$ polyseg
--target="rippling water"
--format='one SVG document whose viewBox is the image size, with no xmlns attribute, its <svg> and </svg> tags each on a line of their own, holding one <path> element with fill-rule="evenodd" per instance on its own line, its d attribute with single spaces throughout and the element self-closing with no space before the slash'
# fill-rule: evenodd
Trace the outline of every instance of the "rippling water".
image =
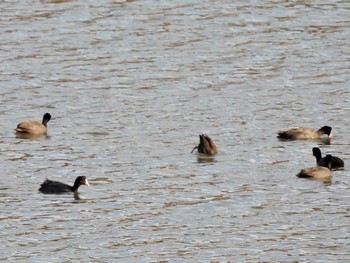
<svg viewBox="0 0 350 263">
<path fill-rule="evenodd" d="M 0 31 L 1 35 L 0 58 L 1 129 L 0 244 L 0 261 L 5 262 L 244 262 L 350 262 L 349 194 L 350 179 L 347 167 L 349 161 L 349 76 L 350 4 L 345 1 L 219 1 L 72 1 L 66 0 L 38 1 L 1 1 Z M 345 170 L 335 171 L 331 184 L 295 178 L 295 174 L 302 168 L 315 165 L 311 150 L 317 144 L 324 153 L 330 153 L 345 159 Z M 331 145 L 305 141 L 283 142 L 276 140 L 277 130 L 301 126 L 317 129 L 324 125 L 332 125 L 334 137 Z M 37 192 L 40 184 L 46 177 L 72 184 L 77 175 L 86 175 L 92 186 L 80 188 L 80 200 L 75 200 L 72 195 L 44 195 Z M 45 112 L 52 113 L 48 136 L 35 140 L 17 139 L 13 130 L 19 122 L 28 119 L 40 120 Z M 213 138 L 220 151 L 213 159 L 189 153 L 197 143 L 199 133 L 206 133 Z"/>
</svg>

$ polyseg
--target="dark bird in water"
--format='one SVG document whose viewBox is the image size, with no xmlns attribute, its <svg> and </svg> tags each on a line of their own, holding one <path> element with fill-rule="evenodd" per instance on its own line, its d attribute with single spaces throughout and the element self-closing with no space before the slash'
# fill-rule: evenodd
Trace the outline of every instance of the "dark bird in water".
<svg viewBox="0 0 350 263">
<path fill-rule="evenodd" d="M 208 155 L 214 155 L 218 153 L 217 147 L 209 136 L 204 134 L 200 134 L 202 135 L 199 135 L 200 141 L 199 145 L 193 148 L 194 149 L 190 152 L 192 153 L 196 148 L 200 154 L 201 153 Z"/>
<path fill-rule="evenodd" d="M 30 120 L 22 122 L 17 125 L 16 132 L 21 133 L 23 133 L 35 135 L 39 135 L 47 133 L 47 124 L 50 120 L 51 119 L 51 115 L 49 113 L 45 113 L 43 117 L 42 123 L 38 122 L 39 121 Z"/>
<path fill-rule="evenodd" d="M 318 166 L 309 168 L 305 168 L 300 171 L 296 176 L 300 178 L 318 179 L 322 179 L 322 180 L 326 179 L 330 179 L 332 176 L 332 165 L 331 167 L 332 161 L 332 156 L 330 155 L 326 155 L 325 159 L 326 167 L 322 166 Z"/>
<path fill-rule="evenodd" d="M 323 126 L 323 127 L 316 131 L 308 128 L 296 128 L 284 131 L 282 131 L 278 132 L 278 134 L 277 138 L 284 140 L 313 140 L 320 139 L 322 135 L 326 134 L 327 136 L 328 134 L 328 139 L 332 139 L 332 128 L 328 126 Z"/>
<path fill-rule="evenodd" d="M 325 162 L 325 158 L 326 157 L 322 158 L 321 150 L 317 147 L 315 147 L 311 150 L 313 151 L 313 156 L 315 156 L 317 165 L 327 167 L 326 160 Z M 341 158 L 334 156 L 333 155 L 331 161 L 332 169 L 337 168 L 345 167 L 344 166 L 344 162 Z"/>
<path fill-rule="evenodd" d="M 87 178 L 84 176 L 78 176 L 75 181 L 73 186 L 71 186 L 67 184 L 56 181 L 54 181 L 47 179 L 42 183 L 39 189 L 39 191 L 45 194 L 57 194 L 61 193 L 72 192 L 77 193 L 78 189 L 81 185 L 89 185 Z"/>
</svg>

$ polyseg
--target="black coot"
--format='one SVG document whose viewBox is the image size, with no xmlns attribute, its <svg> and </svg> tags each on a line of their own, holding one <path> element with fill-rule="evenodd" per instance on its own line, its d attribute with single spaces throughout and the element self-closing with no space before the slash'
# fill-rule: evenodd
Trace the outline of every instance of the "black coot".
<svg viewBox="0 0 350 263">
<path fill-rule="evenodd" d="M 67 184 L 56 181 L 54 181 L 47 179 L 42 183 L 40 189 L 39 187 L 39 191 L 45 194 L 56 194 L 68 192 L 72 192 L 76 193 L 80 185 L 89 185 L 87 178 L 84 176 L 78 176 L 75 181 L 73 186 L 71 186 Z"/>
<path fill-rule="evenodd" d="M 326 160 L 325 162 L 325 158 L 326 157 L 322 158 L 321 150 L 319 148 L 315 147 L 311 150 L 313 150 L 313 155 L 315 156 L 317 165 L 327 167 Z M 332 168 L 339 168 L 344 167 L 344 162 L 341 158 L 334 156 L 332 156 L 331 162 Z"/>
</svg>

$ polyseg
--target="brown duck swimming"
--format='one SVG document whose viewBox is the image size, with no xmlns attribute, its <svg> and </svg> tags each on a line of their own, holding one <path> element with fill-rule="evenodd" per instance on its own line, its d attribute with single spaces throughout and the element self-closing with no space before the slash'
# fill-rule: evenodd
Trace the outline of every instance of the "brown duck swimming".
<svg viewBox="0 0 350 263">
<path fill-rule="evenodd" d="M 284 140 L 313 140 L 320 139 L 322 135 L 326 134 L 330 140 L 332 137 L 332 128 L 328 126 L 323 126 L 323 127 L 316 131 L 308 128 L 296 128 L 284 131 L 282 131 L 278 132 L 278 134 L 277 138 Z"/>
<path fill-rule="evenodd" d="M 326 155 L 325 159 L 326 167 L 322 166 L 318 166 L 309 168 L 305 168 L 300 171 L 296 176 L 300 178 L 319 179 L 330 179 L 332 176 L 332 165 L 331 167 L 332 161 L 332 156 L 330 155 Z"/>
<path fill-rule="evenodd" d="M 204 134 L 200 134 L 202 135 L 199 135 L 200 141 L 199 145 L 193 148 L 194 149 L 190 152 L 192 153 L 196 148 L 200 154 L 201 153 L 208 155 L 214 155 L 218 153 L 217 147 L 209 136 Z"/>
<path fill-rule="evenodd" d="M 35 135 L 39 135 L 47 133 L 47 124 L 51 118 L 51 116 L 49 113 L 45 113 L 43 117 L 42 123 L 32 120 L 22 122 L 17 125 L 16 132 L 21 133 L 23 133 Z"/>
</svg>

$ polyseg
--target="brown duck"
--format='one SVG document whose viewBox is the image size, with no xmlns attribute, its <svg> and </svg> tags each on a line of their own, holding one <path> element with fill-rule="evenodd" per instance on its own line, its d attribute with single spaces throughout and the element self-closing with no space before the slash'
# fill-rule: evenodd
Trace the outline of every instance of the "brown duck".
<svg viewBox="0 0 350 263">
<path fill-rule="evenodd" d="M 21 133 L 23 133 L 35 135 L 39 135 L 47 133 L 47 124 L 51 118 L 51 116 L 49 113 L 45 113 L 43 117 L 42 123 L 38 122 L 39 121 L 30 120 L 22 122 L 17 125 L 16 132 Z"/>
<path fill-rule="evenodd" d="M 282 131 L 278 132 L 278 134 L 277 138 L 284 140 L 313 140 L 320 139 L 322 135 L 326 134 L 330 140 L 332 137 L 332 128 L 328 126 L 323 126 L 318 131 L 307 128 L 296 128 L 284 131 Z"/>
<path fill-rule="evenodd" d="M 196 148 L 198 152 L 201 153 L 208 155 L 214 155 L 218 153 L 217 147 L 209 136 L 205 134 L 201 134 L 200 136 L 199 134 L 200 141 L 199 145 L 193 148 L 194 149 L 190 152 L 192 153 Z"/>
<path fill-rule="evenodd" d="M 319 179 L 328 179 L 332 177 L 332 156 L 327 154 L 324 160 L 325 160 L 326 167 L 322 166 L 319 166 L 307 168 L 302 169 L 296 176 L 300 178 Z"/>
</svg>

